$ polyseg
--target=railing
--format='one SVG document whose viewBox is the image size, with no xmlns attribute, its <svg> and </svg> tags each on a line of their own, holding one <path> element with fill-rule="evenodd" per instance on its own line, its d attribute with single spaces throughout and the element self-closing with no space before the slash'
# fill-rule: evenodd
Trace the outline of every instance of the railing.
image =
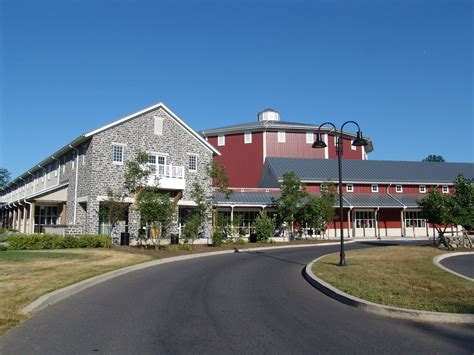
<svg viewBox="0 0 474 355">
<path fill-rule="evenodd" d="M 184 179 L 184 168 L 183 166 L 163 165 L 156 165 L 156 170 L 154 175 L 158 176 L 160 178 Z"/>
</svg>

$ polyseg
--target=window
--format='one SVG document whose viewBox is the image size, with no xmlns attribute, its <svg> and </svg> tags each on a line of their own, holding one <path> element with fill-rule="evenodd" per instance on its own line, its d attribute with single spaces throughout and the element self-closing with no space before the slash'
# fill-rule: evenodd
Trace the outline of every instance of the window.
<svg viewBox="0 0 474 355">
<path fill-rule="evenodd" d="M 45 182 L 44 181 L 45 176 L 44 171 L 42 171 L 40 172 L 41 178 L 41 182 Z"/>
<path fill-rule="evenodd" d="M 378 185 L 374 184 L 372 185 L 371 186 L 371 191 L 374 192 L 378 192 Z"/>
<path fill-rule="evenodd" d="M 48 165 L 47 170 L 47 179 L 50 180 L 51 174 L 51 165 Z"/>
<path fill-rule="evenodd" d="M 353 145 L 354 141 L 355 140 L 351 140 L 351 150 L 357 151 L 355 150 L 357 150 L 357 146 L 355 146 Z"/>
<path fill-rule="evenodd" d="M 285 143 L 286 139 L 285 131 L 278 131 L 278 142 L 281 143 Z"/>
<path fill-rule="evenodd" d="M 72 169 L 74 169 L 75 165 L 75 158 L 73 154 L 72 156 Z"/>
<path fill-rule="evenodd" d="M 57 160 L 55 164 L 54 176 L 57 177 L 59 168 L 59 163 Z"/>
<path fill-rule="evenodd" d="M 154 117 L 154 134 L 157 135 L 162 135 L 163 133 L 163 118 L 161 117 Z"/>
<path fill-rule="evenodd" d="M 419 211 L 406 211 L 405 214 L 405 227 L 408 228 L 412 227 L 417 228 L 425 228 L 426 226 L 426 219 L 422 218 L 421 216 L 421 212 Z"/>
<path fill-rule="evenodd" d="M 306 143 L 309 144 L 313 144 L 314 142 L 314 137 L 313 132 L 307 132 L 306 135 Z"/>
<path fill-rule="evenodd" d="M 358 228 L 375 228 L 375 213 L 372 211 L 355 211 L 355 227 Z"/>
<path fill-rule="evenodd" d="M 334 146 L 337 146 L 337 139 L 336 135 L 333 136 L 334 140 Z"/>
<path fill-rule="evenodd" d="M 449 192 L 449 187 L 447 186 L 442 186 L 442 191 L 444 194 L 448 194 Z"/>
<path fill-rule="evenodd" d="M 112 151 L 113 164 L 117 164 L 119 165 L 123 164 L 124 147 L 120 145 L 113 145 L 112 148 L 113 153 Z"/>
<path fill-rule="evenodd" d="M 225 135 L 219 135 L 218 138 L 218 146 L 225 146 Z"/>
<path fill-rule="evenodd" d="M 189 171 L 197 171 L 197 156 L 195 155 L 189 155 L 188 160 L 188 167 Z"/>
<path fill-rule="evenodd" d="M 40 174 L 38 171 L 36 174 L 36 180 L 35 178 L 36 182 L 36 185 L 40 184 L 39 183 Z"/>
<path fill-rule="evenodd" d="M 424 185 L 420 185 L 419 188 L 419 192 L 422 193 L 426 193 L 426 186 Z"/>
<path fill-rule="evenodd" d="M 150 171 L 152 174 L 156 174 L 157 170 L 160 176 L 162 176 L 165 174 L 166 156 L 164 155 L 150 154 L 148 158 L 148 164 Z"/>
<path fill-rule="evenodd" d="M 353 192 L 353 184 L 347 184 L 346 187 L 346 192 Z"/>
<path fill-rule="evenodd" d="M 252 133 L 250 132 L 246 132 L 248 133 L 244 133 L 244 142 L 245 144 L 249 144 L 252 143 Z"/>
<path fill-rule="evenodd" d="M 402 185 L 396 185 L 396 191 L 397 193 L 401 193 L 403 192 L 403 188 Z"/>
</svg>

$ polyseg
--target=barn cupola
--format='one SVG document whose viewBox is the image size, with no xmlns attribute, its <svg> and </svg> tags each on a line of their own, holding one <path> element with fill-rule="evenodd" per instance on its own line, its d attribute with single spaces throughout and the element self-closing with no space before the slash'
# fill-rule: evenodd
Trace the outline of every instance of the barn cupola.
<svg viewBox="0 0 474 355">
<path fill-rule="evenodd" d="M 257 116 L 259 122 L 266 121 L 279 121 L 280 119 L 280 114 L 276 111 L 270 108 L 268 108 L 260 112 L 259 112 Z"/>
</svg>

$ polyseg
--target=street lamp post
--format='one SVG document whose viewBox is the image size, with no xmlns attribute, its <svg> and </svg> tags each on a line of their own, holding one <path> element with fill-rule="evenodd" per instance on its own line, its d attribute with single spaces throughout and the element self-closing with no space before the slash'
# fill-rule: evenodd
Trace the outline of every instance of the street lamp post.
<svg viewBox="0 0 474 355">
<path fill-rule="evenodd" d="M 344 220 L 343 205 L 343 197 L 342 174 L 343 143 L 343 138 L 342 134 L 344 126 L 349 123 L 352 123 L 356 125 L 358 130 L 356 139 L 352 143 L 353 146 L 365 146 L 369 144 L 363 137 L 362 132 L 357 122 L 353 121 L 347 121 L 342 124 L 341 128 L 338 133 L 336 126 L 330 122 L 326 122 L 320 125 L 318 128 L 316 141 L 312 145 L 313 148 L 323 148 L 327 147 L 326 143 L 321 139 L 321 135 L 320 131 L 322 126 L 329 125 L 333 127 L 335 131 L 336 149 L 338 160 L 339 194 L 340 234 L 340 257 L 339 266 L 347 266 L 345 259 L 344 244 L 344 228 L 343 224 Z"/>
</svg>

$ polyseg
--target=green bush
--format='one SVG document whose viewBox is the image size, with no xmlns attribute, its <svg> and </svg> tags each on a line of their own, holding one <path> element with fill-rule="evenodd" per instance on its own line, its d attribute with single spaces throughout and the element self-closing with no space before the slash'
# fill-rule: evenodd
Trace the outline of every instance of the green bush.
<svg viewBox="0 0 474 355">
<path fill-rule="evenodd" d="M 223 242 L 224 237 L 221 229 L 219 228 L 217 228 L 214 232 L 212 236 L 212 242 L 213 246 L 220 246 Z"/>
<path fill-rule="evenodd" d="M 236 244 L 245 244 L 248 242 L 244 239 L 240 238 L 238 239 L 233 243 Z"/>
<path fill-rule="evenodd" d="M 254 223 L 254 225 L 257 235 L 257 241 L 260 242 L 267 242 L 269 238 L 271 238 L 275 229 L 276 225 L 274 220 L 269 217 L 268 216 L 268 215 L 264 213 L 260 213 L 256 219 Z"/>
<path fill-rule="evenodd" d="M 7 246 L 4 244 L 0 244 L 0 251 L 6 251 L 7 250 Z"/>
<path fill-rule="evenodd" d="M 178 247 L 179 250 L 183 250 L 188 251 L 194 250 L 192 248 L 192 245 L 188 244 L 179 244 Z"/>
<path fill-rule="evenodd" d="M 112 244 L 111 237 L 100 235 L 85 235 L 78 237 L 57 235 L 53 234 L 32 234 L 30 235 L 20 235 L 8 236 L 7 241 L 9 250 L 27 250 L 50 249 L 75 248 L 79 247 L 86 248 L 110 247 Z"/>
</svg>

